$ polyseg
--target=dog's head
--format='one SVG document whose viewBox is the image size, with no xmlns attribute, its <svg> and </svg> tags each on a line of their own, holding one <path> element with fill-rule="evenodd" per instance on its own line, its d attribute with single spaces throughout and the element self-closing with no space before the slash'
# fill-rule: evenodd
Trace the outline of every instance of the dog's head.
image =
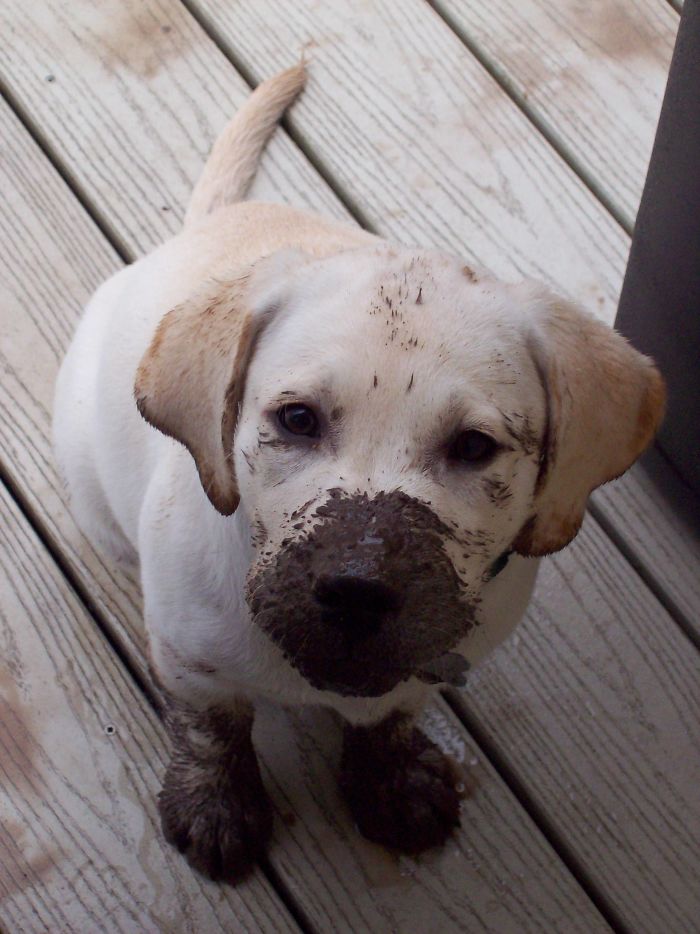
<svg viewBox="0 0 700 934">
<path fill-rule="evenodd" d="M 537 285 L 505 286 L 442 255 L 376 246 L 318 259 L 290 251 L 271 256 L 231 282 L 211 283 L 164 318 L 140 367 L 135 390 L 140 411 L 152 424 L 186 444 L 194 459 L 205 491 L 218 511 L 229 515 L 241 503 L 251 528 L 255 555 L 248 576 L 248 601 L 256 623 L 283 651 L 290 662 L 313 686 L 343 694 L 378 696 L 460 643 L 472 628 L 480 592 L 502 554 L 542 555 L 563 548 L 578 531 L 590 491 L 626 470 L 653 437 L 664 406 L 663 381 L 651 362 L 596 319 Z"/>
</svg>

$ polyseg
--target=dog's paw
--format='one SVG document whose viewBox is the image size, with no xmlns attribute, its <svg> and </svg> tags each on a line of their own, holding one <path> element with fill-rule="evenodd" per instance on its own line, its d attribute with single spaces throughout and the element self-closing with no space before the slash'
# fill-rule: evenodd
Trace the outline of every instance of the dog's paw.
<svg viewBox="0 0 700 934">
<path fill-rule="evenodd" d="M 159 798 L 159 808 L 164 837 L 184 855 L 193 868 L 213 880 L 235 883 L 247 874 L 264 852 L 272 832 L 272 809 L 259 775 L 237 775 L 234 782 L 230 773 L 216 770 L 211 773 L 196 765 L 171 764 L 167 771 Z"/>
<path fill-rule="evenodd" d="M 386 742 L 346 741 L 342 759 L 340 784 L 359 830 L 367 838 L 388 847 L 414 854 L 442 844 L 459 825 L 462 777 L 456 765 L 415 726 L 398 739 L 393 737 Z"/>
</svg>

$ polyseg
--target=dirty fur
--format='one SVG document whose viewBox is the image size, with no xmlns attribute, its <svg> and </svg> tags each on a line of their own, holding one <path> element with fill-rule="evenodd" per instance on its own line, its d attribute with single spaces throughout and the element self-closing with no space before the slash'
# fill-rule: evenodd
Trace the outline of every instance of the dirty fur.
<svg viewBox="0 0 700 934">
<path fill-rule="evenodd" d="M 185 855 L 192 866 L 209 878 L 226 881 L 244 878 L 264 851 L 272 831 L 272 809 L 262 781 L 251 737 L 253 719 L 252 708 L 240 704 L 235 712 L 214 709 L 195 711 L 181 704 L 171 701 L 166 704 L 165 715 L 172 751 L 158 801 L 164 837 Z"/>
<path fill-rule="evenodd" d="M 464 777 L 458 765 L 412 724 L 411 718 L 395 713 L 379 724 L 369 727 L 346 726 L 340 768 L 340 784 L 358 828 L 370 840 L 400 851 L 416 854 L 442 844 L 458 825 Z"/>
<path fill-rule="evenodd" d="M 102 285 L 89 304 L 59 373 L 54 408 L 55 449 L 76 520 L 92 542 L 117 561 L 139 561 L 151 665 L 165 693 L 173 752 L 160 801 L 164 833 L 202 873 L 234 882 L 265 849 L 272 819 L 251 742 L 252 701 L 263 696 L 287 704 L 319 704 L 337 711 L 348 724 L 341 780 L 361 830 L 386 844 L 416 850 L 441 842 L 457 821 L 456 787 L 441 756 L 411 724 L 435 682 L 473 667 L 510 633 L 523 614 L 536 577 L 536 557 L 563 548 L 579 529 L 591 490 L 626 470 L 652 438 L 664 410 L 664 383 L 652 363 L 594 317 L 538 284 L 507 285 L 437 251 L 395 246 L 358 228 L 278 205 L 241 201 L 274 124 L 305 83 L 302 64 L 260 85 L 219 139 L 192 198 L 182 232 Z M 311 409 L 313 431 L 295 435 L 280 420 L 280 408 L 290 403 Z M 468 431 L 487 435 L 488 457 L 455 456 L 455 441 Z M 513 553 L 495 577 L 498 558 Z"/>
<path fill-rule="evenodd" d="M 256 625 L 278 644 L 289 661 L 315 687 L 345 695 L 375 696 L 384 694 L 415 673 L 419 667 L 456 645 L 474 624 L 474 606 L 443 546 L 446 539 L 455 539 L 457 535 L 424 504 L 400 492 L 349 496 L 337 489 L 313 512 L 313 521 L 296 540 L 283 543 L 256 571 L 248 582 L 248 598 Z M 389 612 L 376 615 L 376 626 L 367 627 L 368 608 L 363 610 L 363 620 L 338 618 L 343 608 L 324 608 L 315 595 L 314 586 L 325 577 L 341 574 L 392 582 L 398 595 L 397 606 Z"/>
</svg>

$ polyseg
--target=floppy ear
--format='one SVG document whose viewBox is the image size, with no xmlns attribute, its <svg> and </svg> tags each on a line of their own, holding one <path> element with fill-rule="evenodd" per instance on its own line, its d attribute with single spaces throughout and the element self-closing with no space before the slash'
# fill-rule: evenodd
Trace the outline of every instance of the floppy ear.
<svg viewBox="0 0 700 934">
<path fill-rule="evenodd" d="M 559 550 L 569 543 L 580 528 L 589 495 L 598 486 L 617 477 L 630 467 L 652 439 L 663 417 L 665 402 L 665 383 L 651 359 L 634 350 L 623 337 L 588 313 L 547 293 L 540 293 L 535 305 L 536 311 L 528 342 L 547 400 L 547 415 L 534 503 L 535 514 L 521 531 L 513 546 L 520 554 L 538 556 Z"/>
<path fill-rule="evenodd" d="M 265 258 L 242 274 L 227 281 L 206 281 L 194 294 L 163 317 L 137 371 L 134 389 L 138 410 L 150 424 L 185 445 L 195 462 L 203 488 L 216 509 L 224 515 L 231 515 L 237 507 L 239 499 L 233 463 L 233 440 L 238 415 L 243 396 L 247 368 L 260 332 L 282 301 L 280 283 L 285 271 L 309 257 L 296 251 L 285 250 Z"/>
</svg>

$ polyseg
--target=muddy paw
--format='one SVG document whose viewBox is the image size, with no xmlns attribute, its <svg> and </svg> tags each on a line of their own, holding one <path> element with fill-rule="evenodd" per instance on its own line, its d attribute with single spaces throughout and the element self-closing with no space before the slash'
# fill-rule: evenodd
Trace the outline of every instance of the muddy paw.
<svg viewBox="0 0 700 934">
<path fill-rule="evenodd" d="M 159 807 L 163 831 L 166 839 L 183 853 L 192 867 L 213 880 L 236 882 L 248 873 L 263 853 L 270 838 L 272 827 L 272 809 L 258 773 L 232 777 L 229 773 L 215 769 L 208 771 L 197 765 L 188 766 L 181 764 L 169 766 L 159 798 Z"/>
<path fill-rule="evenodd" d="M 347 731 L 343 752 L 340 783 L 360 832 L 369 839 L 388 847 L 415 854 L 432 847 L 441 845 L 459 824 L 462 779 L 456 765 L 416 727 L 394 735 L 374 735 L 372 730 L 351 729 Z"/>
</svg>

